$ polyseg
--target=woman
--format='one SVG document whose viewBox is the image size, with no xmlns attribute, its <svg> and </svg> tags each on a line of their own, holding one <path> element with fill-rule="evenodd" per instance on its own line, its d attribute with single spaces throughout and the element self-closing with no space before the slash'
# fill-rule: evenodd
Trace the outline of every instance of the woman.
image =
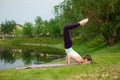
<svg viewBox="0 0 120 80">
<path fill-rule="evenodd" d="M 81 25 L 82 26 L 87 23 L 89 19 L 87 18 L 80 21 L 80 22 L 69 25 L 65 26 L 64 29 L 64 45 L 66 53 L 67 53 L 66 58 L 66 64 L 70 64 L 70 60 L 72 59 L 78 63 L 89 63 L 93 60 L 92 59 L 90 55 L 87 55 L 83 58 L 76 52 L 72 49 L 72 41 L 70 37 L 69 30 L 70 29 L 76 28 L 77 27 Z"/>
</svg>

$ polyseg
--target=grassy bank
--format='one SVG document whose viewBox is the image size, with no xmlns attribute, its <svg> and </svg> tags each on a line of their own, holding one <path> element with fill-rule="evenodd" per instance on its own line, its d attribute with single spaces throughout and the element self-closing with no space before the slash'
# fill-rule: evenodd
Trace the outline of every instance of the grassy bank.
<svg viewBox="0 0 120 80">
<path fill-rule="evenodd" d="M 27 47 L 27 49 L 42 50 L 42 52 L 46 53 L 47 52 L 51 53 L 50 52 L 49 50 L 51 49 L 52 50 L 55 50 L 51 52 L 57 53 L 55 52 L 60 53 L 61 53 L 65 54 L 64 50 L 64 46 L 63 37 L 61 36 L 48 36 L 50 37 L 46 36 L 42 36 L 40 37 L 26 38 L 22 37 L 24 38 L 12 38 L 6 39 L 2 41 L 0 41 L 0 45 L 12 47 L 21 48 L 21 47 L 24 48 L 25 46 L 25 50 Z M 95 50 L 94 46 L 93 48 L 88 48 L 90 47 L 86 46 L 86 43 L 85 43 L 79 44 L 80 39 L 79 41 L 79 39 L 75 39 L 78 37 L 73 37 L 72 39 L 74 43 L 73 42 L 73 47 L 76 51 L 82 55 L 86 55 L 84 54 L 89 53 L 93 50 Z M 92 46 L 95 44 L 90 44 Z M 89 43 L 88 41 L 87 44 L 89 44 Z M 34 47 L 31 46 L 36 46 Z M 52 49 L 50 48 L 54 48 Z M 104 44 L 103 45 L 104 47 Z"/>
<path fill-rule="evenodd" d="M 102 44 L 102 45 L 95 48 L 89 49 L 87 51 L 87 49 L 84 45 L 78 46 L 72 46 L 78 51 L 79 51 L 84 48 L 86 48 L 86 53 L 87 52 L 90 52 L 91 56 L 92 56 L 93 60 L 95 63 L 89 64 L 73 65 L 61 67 L 54 67 L 44 68 L 32 69 L 18 70 L 12 69 L 0 70 L 0 80 L 120 80 L 120 48 L 120 43 L 117 43 L 116 45 L 112 47 L 108 47 L 106 44 Z M 53 63 L 63 63 L 65 62 L 65 58 L 63 59 L 52 62 Z M 85 52 L 85 49 L 84 50 Z"/>
<path fill-rule="evenodd" d="M 47 53 L 52 54 L 65 54 L 63 47 L 63 40 L 61 39 L 64 39 L 59 36 L 53 37 L 52 35 L 51 37 L 43 36 L 44 37 L 40 37 L 26 38 L 22 37 L 24 38 L 8 38 L 2 41 L 0 41 L 0 46 L 4 47 L 5 48 L 15 48 L 25 50 L 29 50 L 38 51 L 44 53 L 45 53 L 49 54 Z"/>
<path fill-rule="evenodd" d="M 62 36 L 48 36 L 50 37 L 44 36 L 40 36 L 42 37 L 37 37 L 29 38 L 25 37 L 17 38 L 6 38 L 5 40 L 1 41 L 0 40 L 0 44 L 14 44 L 27 43 L 41 44 L 56 44 L 63 43 L 63 39 Z"/>
</svg>

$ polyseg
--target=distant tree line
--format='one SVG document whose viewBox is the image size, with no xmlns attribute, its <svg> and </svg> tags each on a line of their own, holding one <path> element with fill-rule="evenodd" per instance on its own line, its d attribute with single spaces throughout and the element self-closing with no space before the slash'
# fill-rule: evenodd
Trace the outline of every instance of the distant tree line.
<svg viewBox="0 0 120 80">
<path fill-rule="evenodd" d="M 18 30 L 16 27 L 17 23 L 13 20 L 5 20 L 5 21 L 1 23 L 0 29 L 0 33 L 4 35 L 15 35 L 15 36 L 19 35 L 27 37 L 40 36 L 46 36 L 46 35 L 50 36 L 53 35 L 51 36 L 61 35 L 61 33 L 59 32 L 61 32 L 60 28 L 58 24 L 59 21 L 56 19 L 50 19 L 49 21 L 45 20 L 44 22 L 40 16 L 38 16 L 34 19 L 35 23 L 35 24 L 30 23 L 32 22 L 24 22 L 26 23 L 22 26 L 22 30 Z"/>
</svg>

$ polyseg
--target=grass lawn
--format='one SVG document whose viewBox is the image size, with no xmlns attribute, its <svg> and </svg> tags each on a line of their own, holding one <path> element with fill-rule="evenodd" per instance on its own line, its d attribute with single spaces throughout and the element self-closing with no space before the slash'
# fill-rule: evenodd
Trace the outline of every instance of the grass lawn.
<svg viewBox="0 0 120 80">
<path fill-rule="evenodd" d="M 68 66 L 56 67 L 42 68 L 32 69 L 16 70 L 15 69 L 15 68 L 3 70 L 0 70 L 0 80 L 120 80 L 120 43 L 119 43 L 112 47 L 104 46 L 106 47 L 100 46 L 102 47 L 97 47 L 96 49 L 92 49 L 90 55 L 92 56 L 94 63 L 90 64 L 73 65 Z M 51 63 L 65 63 L 65 58 L 58 60 Z M 78 51 L 80 51 L 75 45 L 74 48 Z"/>
</svg>

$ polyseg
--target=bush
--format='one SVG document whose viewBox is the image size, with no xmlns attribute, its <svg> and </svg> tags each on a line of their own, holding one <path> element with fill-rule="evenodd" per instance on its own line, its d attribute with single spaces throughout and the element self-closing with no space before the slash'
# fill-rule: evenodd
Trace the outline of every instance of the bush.
<svg viewBox="0 0 120 80">
<path fill-rule="evenodd" d="M 83 39 L 81 36 L 76 36 L 72 38 L 73 44 L 75 45 L 79 45 L 84 43 L 86 41 L 84 40 Z"/>
<path fill-rule="evenodd" d="M 105 41 L 103 36 L 101 35 L 99 35 L 97 36 L 85 43 L 86 46 L 90 48 L 95 47 L 101 44 Z"/>
</svg>

